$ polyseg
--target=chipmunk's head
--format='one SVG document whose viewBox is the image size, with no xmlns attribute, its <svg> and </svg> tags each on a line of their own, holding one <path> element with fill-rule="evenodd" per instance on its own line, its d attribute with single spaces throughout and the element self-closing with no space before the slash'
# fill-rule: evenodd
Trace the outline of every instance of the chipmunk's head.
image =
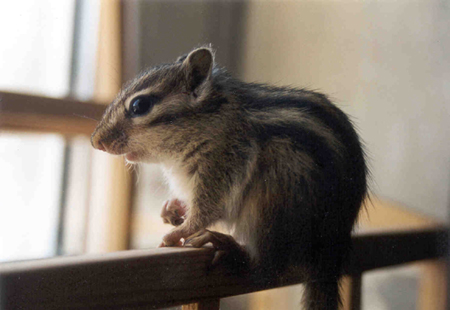
<svg viewBox="0 0 450 310">
<path fill-rule="evenodd" d="M 186 55 L 179 58 L 175 63 L 158 66 L 145 72 L 130 82 L 107 108 L 100 122 L 91 137 L 91 141 L 94 148 L 116 155 L 125 155 L 126 159 L 133 162 L 138 161 L 150 162 L 159 161 L 176 152 L 183 144 L 190 130 L 189 124 L 195 116 L 195 107 L 198 102 L 207 95 L 210 85 L 211 75 L 214 63 L 213 54 L 209 48 L 199 48 Z"/>
</svg>

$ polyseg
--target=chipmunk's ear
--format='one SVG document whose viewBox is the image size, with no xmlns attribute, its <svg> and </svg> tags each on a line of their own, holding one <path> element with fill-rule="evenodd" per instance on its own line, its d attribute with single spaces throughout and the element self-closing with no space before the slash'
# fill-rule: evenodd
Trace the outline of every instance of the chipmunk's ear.
<svg viewBox="0 0 450 310">
<path fill-rule="evenodd" d="M 210 49 L 206 48 L 200 48 L 191 52 L 184 60 L 182 65 L 186 76 L 187 87 L 189 91 L 193 91 L 204 82 L 210 78 L 214 62 L 213 55 Z"/>
</svg>

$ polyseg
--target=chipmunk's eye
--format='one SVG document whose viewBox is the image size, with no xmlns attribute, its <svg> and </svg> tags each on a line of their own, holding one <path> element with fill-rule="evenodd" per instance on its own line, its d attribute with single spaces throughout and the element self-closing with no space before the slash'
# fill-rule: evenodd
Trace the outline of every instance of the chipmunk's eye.
<svg viewBox="0 0 450 310">
<path fill-rule="evenodd" d="M 155 96 L 140 96 L 135 98 L 130 102 L 129 111 L 132 117 L 133 116 L 141 116 L 148 113 L 156 102 L 160 99 L 159 98 Z"/>
</svg>

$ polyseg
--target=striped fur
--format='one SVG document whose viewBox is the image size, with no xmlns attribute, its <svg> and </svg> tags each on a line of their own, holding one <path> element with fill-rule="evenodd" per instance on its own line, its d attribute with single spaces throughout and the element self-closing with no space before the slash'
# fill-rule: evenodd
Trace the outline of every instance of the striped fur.
<svg viewBox="0 0 450 310">
<path fill-rule="evenodd" d="M 93 147 L 103 147 L 112 154 L 123 155 L 134 161 L 161 163 L 174 193 L 188 204 L 187 218 L 183 224 L 175 228 L 170 235 L 174 240 L 188 236 L 219 221 L 227 224 L 237 241 L 244 244 L 252 260 L 255 274 L 262 270 L 267 277 L 281 276 L 297 267 L 303 268 L 309 277 L 305 304 L 311 309 L 337 309 L 338 280 L 351 245 L 350 233 L 367 192 L 366 177 L 368 173 L 360 141 L 348 117 L 323 95 L 312 91 L 245 83 L 232 78 L 226 71 L 214 65 L 212 52 L 207 48 L 200 48 L 172 63 L 153 68 L 143 73 L 128 84 L 109 107 L 92 137 Z M 144 94 L 153 94 L 161 98 L 151 109 L 149 113 L 140 117 L 129 117 L 129 106 L 134 97 Z"/>
</svg>

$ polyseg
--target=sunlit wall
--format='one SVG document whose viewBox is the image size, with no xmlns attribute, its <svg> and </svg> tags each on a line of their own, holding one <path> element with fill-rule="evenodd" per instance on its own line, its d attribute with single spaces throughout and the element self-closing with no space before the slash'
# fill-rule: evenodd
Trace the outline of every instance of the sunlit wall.
<svg viewBox="0 0 450 310">
<path fill-rule="evenodd" d="M 405 1 L 353 1 L 251 2 L 247 12 L 243 67 L 244 80 L 311 88 L 325 93 L 342 108 L 352 116 L 366 145 L 373 176 L 372 189 L 378 195 L 395 201 L 407 207 L 440 220 L 446 220 L 448 213 L 450 181 L 450 89 L 450 59 L 447 54 L 450 49 L 450 5 L 448 1 Z"/>
</svg>

